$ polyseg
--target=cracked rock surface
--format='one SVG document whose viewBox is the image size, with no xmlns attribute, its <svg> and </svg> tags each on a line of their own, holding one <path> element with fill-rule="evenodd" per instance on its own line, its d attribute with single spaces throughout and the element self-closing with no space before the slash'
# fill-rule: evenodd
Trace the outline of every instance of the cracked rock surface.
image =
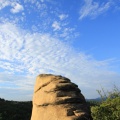
<svg viewBox="0 0 120 120">
<path fill-rule="evenodd" d="M 90 113 L 89 107 L 87 105 L 85 99 L 77 85 L 73 83 L 67 78 L 60 76 L 49 74 L 39 74 L 41 75 L 37 76 L 36 83 L 34 89 L 33 102 L 33 106 L 31 120 L 92 120 Z"/>
</svg>

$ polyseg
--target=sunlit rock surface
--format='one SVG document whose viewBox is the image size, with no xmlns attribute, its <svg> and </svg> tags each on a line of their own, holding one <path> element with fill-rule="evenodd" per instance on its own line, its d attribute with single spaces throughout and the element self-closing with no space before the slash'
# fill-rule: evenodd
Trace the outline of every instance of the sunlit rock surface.
<svg viewBox="0 0 120 120">
<path fill-rule="evenodd" d="M 36 83 L 34 88 L 33 103 L 33 108 L 32 113 L 31 120 L 92 120 L 90 113 L 89 107 L 87 105 L 85 99 L 77 85 L 73 83 L 67 78 L 50 74 L 42 74 L 38 76 L 37 75 Z"/>
</svg>

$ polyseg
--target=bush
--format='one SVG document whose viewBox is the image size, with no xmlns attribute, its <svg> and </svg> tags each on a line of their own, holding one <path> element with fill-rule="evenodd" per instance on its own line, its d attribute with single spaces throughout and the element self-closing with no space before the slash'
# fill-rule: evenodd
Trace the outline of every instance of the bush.
<svg viewBox="0 0 120 120">
<path fill-rule="evenodd" d="M 112 92 L 107 92 L 108 95 L 107 96 L 102 88 L 102 90 L 104 94 L 103 96 L 101 93 L 101 91 L 98 91 L 98 92 L 103 100 L 101 104 L 99 106 L 95 106 L 91 107 L 92 116 L 94 120 L 120 120 L 120 92 L 117 88 L 116 86 L 115 86 Z"/>
</svg>

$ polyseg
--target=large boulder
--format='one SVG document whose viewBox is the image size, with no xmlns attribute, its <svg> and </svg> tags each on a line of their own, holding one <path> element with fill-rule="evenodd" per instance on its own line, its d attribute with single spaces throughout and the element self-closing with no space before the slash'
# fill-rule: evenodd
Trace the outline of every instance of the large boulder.
<svg viewBox="0 0 120 120">
<path fill-rule="evenodd" d="M 77 85 L 73 83 L 67 78 L 61 76 L 57 76 L 50 74 L 42 74 L 37 77 L 36 82 L 34 89 L 33 102 L 33 108 L 32 113 L 31 120 L 92 120 L 90 113 L 89 107 L 87 105 L 85 99 Z"/>
</svg>

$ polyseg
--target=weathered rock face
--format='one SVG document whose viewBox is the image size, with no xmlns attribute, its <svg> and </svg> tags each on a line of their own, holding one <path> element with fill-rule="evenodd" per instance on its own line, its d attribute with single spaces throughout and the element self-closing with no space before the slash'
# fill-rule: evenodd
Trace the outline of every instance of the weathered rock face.
<svg viewBox="0 0 120 120">
<path fill-rule="evenodd" d="M 90 113 L 89 107 L 87 105 L 84 97 L 76 84 L 72 83 L 69 79 L 61 76 L 57 76 L 49 74 L 42 74 L 37 77 L 36 84 L 34 89 L 33 102 L 33 108 L 32 113 L 31 120 L 92 120 Z"/>
</svg>

